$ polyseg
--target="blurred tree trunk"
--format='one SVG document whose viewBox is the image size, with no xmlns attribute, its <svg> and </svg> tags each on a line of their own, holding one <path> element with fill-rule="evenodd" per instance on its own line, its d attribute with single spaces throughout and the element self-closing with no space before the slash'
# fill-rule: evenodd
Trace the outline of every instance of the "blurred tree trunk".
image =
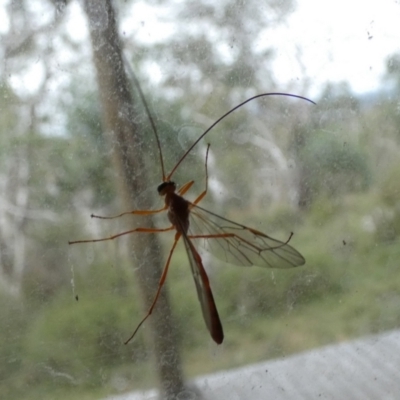
<svg viewBox="0 0 400 400">
<path fill-rule="evenodd" d="M 134 124 L 135 119 L 132 96 L 129 89 L 130 85 L 127 79 L 123 64 L 122 52 L 116 24 L 115 14 L 111 0 L 84 0 L 84 6 L 89 22 L 94 61 L 97 72 L 97 76 L 100 99 L 103 111 L 103 120 L 104 130 L 108 136 L 108 143 L 113 146 L 114 164 L 120 178 L 118 184 L 127 210 L 137 208 L 146 209 L 150 203 L 147 194 L 138 199 L 138 195 L 148 186 L 149 181 L 146 176 L 145 163 L 140 150 L 141 133 Z M 160 383 L 160 397 L 167 399 L 175 399 L 184 389 L 184 383 L 175 331 L 169 306 L 166 288 L 164 287 L 153 314 L 146 324 L 151 326 L 151 339 L 153 344 Z M 151 234 L 137 234 L 132 236 L 132 263 L 137 266 L 140 262 L 141 267 L 136 269 L 137 276 L 145 309 L 148 309 L 155 294 L 163 262 L 160 256 L 160 245 L 157 235 Z M 150 227 L 155 226 L 149 217 L 145 224 Z M 139 321 L 132 316 L 132 326 Z"/>
<path fill-rule="evenodd" d="M 61 22 L 60 15 L 54 12 L 53 16 L 45 22 L 38 23 L 25 3 L 15 1 L 2 5 L 8 22 L 4 30 L 1 34 L 0 51 L 2 55 L 2 61 L 0 65 L 0 118 L 1 152 L 0 191 L 2 195 L 0 203 L 0 289 L 6 293 L 20 297 L 23 286 L 23 278 L 28 269 L 29 251 L 26 228 L 27 221 L 38 210 L 32 210 L 31 195 L 34 190 L 30 183 L 32 174 L 32 155 L 34 151 L 31 138 L 35 136 L 37 119 L 35 110 L 45 91 L 49 76 L 47 61 L 53 58 L 53 47 L 44 40 L 43 35 L 49 36 L 55 32 Z M 23 96 L 18 94 L 10 83 L 11 77 L 20 77 L 21 71 L 26 71 L 26 67 L 30 64 L 30 56 L 38 51 L 34 57 L 36 63 L 41 59 L 45 70 L 43 80 L 34 93 L 25 92 Z"/>
</svg>

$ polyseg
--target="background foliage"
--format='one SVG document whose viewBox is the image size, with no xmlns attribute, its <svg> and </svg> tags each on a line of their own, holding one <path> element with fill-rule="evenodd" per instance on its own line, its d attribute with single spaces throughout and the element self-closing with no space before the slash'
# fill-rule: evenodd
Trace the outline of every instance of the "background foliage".
<svg viewBox="0 0 400 400">
<path fill-rule="evenodd" d="M 181 184 L 195 178 L 194 194 L 201 191 L 204 184 L 204 151 L 207 141 L 211 142 L 209 196 L 203 203 L 206 208 L 284 240 L 291 231 L 295 232 L 292 242 L 307 258 L 307 266 L 292 271 L 234 268 L 204 254 L 226 334 L 226 341 L 216 357 L 207 336 L 183 249 L 177 249 L 168 278 L 188 376 L 274 357 L 399 326 L 398 238 L 400 234 L 399 125 L 400 55 L 393 55 L 388 61 L 382 91 L 357 98 L 346 85 L 328 85 L 315 100 L 317 107 L 283 98 L 266 99 L 250 104 L 218 126 L 197 148 L 173 178 Z M 124 222 L 90 221 L 90 213 L 107 215 L 121 212 L 114 183 L 118 180 L 110 165 L 112 144 L 104 140 L 87 42 L 75 40 L 66 29 L 69 2 L 8 2 L 9 30 L 2 33 L 1 48 L 7 62 L 2 65 L 0 88 L 0 317 L 0 392 L 3 398 L 97 398 L 108 393 L 153 385 L 150 348 L 146 340 L 146 326 L 130 346 L 121 346 L 143 314 L 138 297 L 132 266 L 127 261 L 130 250 L 125 240 L 68 248 L 68 240 L 103 236 L 122 230 Z M 249 2 L 233 7 L 223 1 L 214 6 L 197 1 L 183 10 L 174 5 L 168 17 L 181 27 L 174 36 L 149 44 L 135 41 L 135 32 L 122 37 L 152 109 L 160 135 L 168 171 L 201 132 L 227 110 L 248 96 L 276 88 L 269 64 L 274 52 L 267 46 L 259 52 L 252 47 L 260 30 L 275 26 L 292 11 L 292 2 L 270 2 L 262 12 L 253 13 L 259 3 Z M 148 132 L 143 146 L 153 178 L 148 190 L 154 191 L 161 178 L 155 143 L 142 105 L 137 102 L 141 127 Z M 39 57 L 43 76 L 32 90 L 19 82 Z M 149 66 L 163 70 L 159 83 L 152 79 Z M 166 234 L 161 251 L 166 254 L 173 238 Z M 120 2 L 120 16 L 129 10 L 130 2 Z M 69 71 L 62 80 L 58 75 L 61 68 Z"/>
</svg>

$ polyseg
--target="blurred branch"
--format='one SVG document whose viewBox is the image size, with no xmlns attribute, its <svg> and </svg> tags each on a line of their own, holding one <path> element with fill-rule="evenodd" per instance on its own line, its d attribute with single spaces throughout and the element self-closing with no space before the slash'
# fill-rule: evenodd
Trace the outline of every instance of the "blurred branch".
<svg viewBox="0 0 400 400">
<path fill-rule="evenodd" d="M 114 11 L 111 0 L 84 0 L 84 7 L 88 18 L 94 61 L 97 72 L 98 85 L 103 114 L 104 131 L 108 134 L 109 144 L 113 146 L 113 161 L 119 177 L 119 187 L 126 209 L 133 209 L 139 207 L 146 208 L 152 202 L 147 191 L 138 200 L 138 196 L 148 185 L 149 180 L 146 174 L 144 156 L 140 150 L 142 140 L 140 131 L 135 124 L 136 117 L 131 94 L 123 63 L 123 58 Z M 148 322 L 152 329 L 151 337 L 155 351 L 157 367 L 161 388 L 161 397 L 167 399 L 175 399 L 184 389 L 184 385 L 174 326 L 172 320 L 167 293 L 164 287 L 153 314 Z M 135 268 L 145 308 L 149 308 L 157 288 L 163 262 L 160 253 L 160 244 L 156 235 L 144 235 L 133 235 L 131 241 L 133 258 L 131 263 L 137 266 L 140 262 L 141 268 Z M 150 228 L 155 225 L 149 217 L 147 224 Z"/>
</svg>

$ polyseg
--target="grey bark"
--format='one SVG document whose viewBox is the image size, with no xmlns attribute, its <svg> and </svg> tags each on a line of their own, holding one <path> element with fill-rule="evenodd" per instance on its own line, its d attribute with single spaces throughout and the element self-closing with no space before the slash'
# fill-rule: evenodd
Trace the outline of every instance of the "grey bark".
<svg viewBox="0 0 400 400">
<path fill-rule="evenodd" d="M 149 183 L 146 174 L 145 163 L 140 150 L 141 133 L 135 125 L 133 102 L 123 64 L 123 59 L 113 6 L 111 0 L 84 0 L 84 7 L 89 21 L 94 63 L 96 68 L 99 92 L 103 113 L 103 125 L 108 138 L 108 143 L 113 146 L 113 159 L 119 178 L 119 186 L 125 208 L 129 210 L 139 207 L 144 210 L 151 204 L 146 193 L 138 199 L 137 194 L 142 193 Z M 154 350 L 160 385 L 160 397 L 166 399 L 174 399 L 185 393 L 185 389 L 177 340 L 169 306 L 166 288 L 164 288 L 152 316 L 144 323 L 151 328 L 150 339 Z M 135 269 L 145 309 L 149 308 L 156 291 L 163 261 L 160 255 L 160 244 L 156 234 L 135 234 L 131 236 L 132 264 L 141 267 Z M 153 227 L 153 221 L 149 217 L 146 221 L 146 226 Z M 131 322 L 134 324 L 134 315 Z"/>
</svg>

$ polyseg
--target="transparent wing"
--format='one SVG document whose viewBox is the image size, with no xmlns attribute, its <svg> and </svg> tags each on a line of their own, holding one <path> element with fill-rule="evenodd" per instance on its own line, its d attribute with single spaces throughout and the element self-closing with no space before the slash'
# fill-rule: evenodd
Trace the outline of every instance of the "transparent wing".
<svg viewBox="0 0 400 400">
<path fill-rule="evenodd" d="M 286 242 L 282 242 L 256 230 L 234 222 L 224 218 L 203 208 L 191 203 L 190 220 L 190 224 L 188 232 L 188 237 L 196 241 L 200 246 L 214 255 L 223 261 L 241 266 L 250 266 L 254 265 L 262 267 L 275 268 L 289 268 L 299 266 L 305 263 L 304 257 L 296 250 Z"/>
</svg>

